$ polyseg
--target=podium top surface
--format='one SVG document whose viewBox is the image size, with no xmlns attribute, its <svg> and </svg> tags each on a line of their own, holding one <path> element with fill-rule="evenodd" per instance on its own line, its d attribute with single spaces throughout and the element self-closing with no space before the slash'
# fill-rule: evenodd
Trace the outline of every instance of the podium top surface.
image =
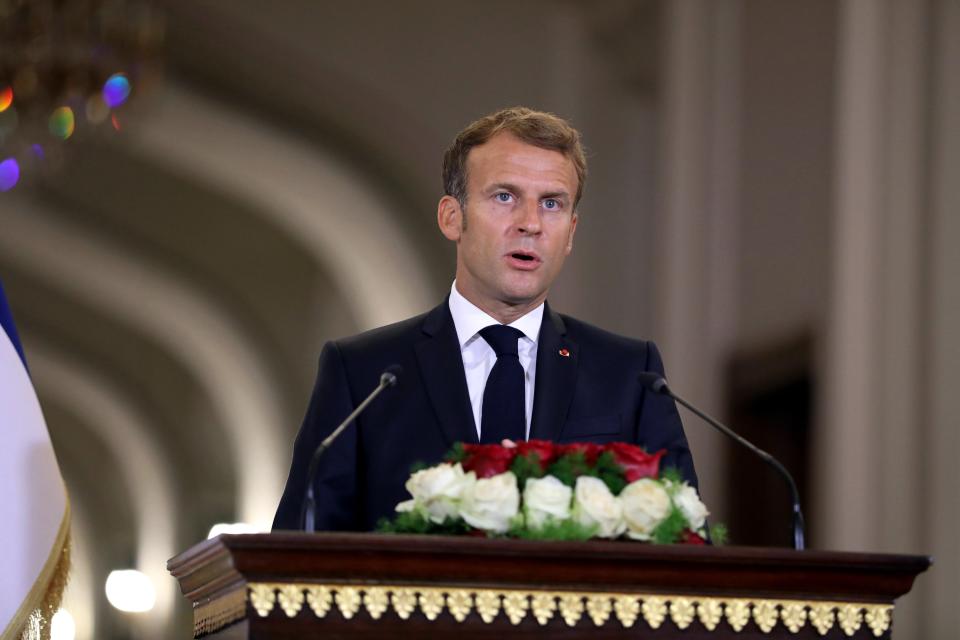
<svg viewBox="0 0 960 640">
<path fill-rule="evenodd" d="M 890 603 L 910 590 L 916 576 L 932 564 L 927 556 L 793 550 L 780 548 L 661 546 L 622 541 L 551 542 L 463 537 L 334 533 L 281 532 L 272 534 L 224 535 L 200 543 L 168 561 L 168 569 L 178 580 L 185 596 L 196 601 L 250 582 L 316 582 L 441 585 L 480 588 L 487 586 L 589 590 L 640 590 L 657 593 L 766 597 Z"/>
</svg>

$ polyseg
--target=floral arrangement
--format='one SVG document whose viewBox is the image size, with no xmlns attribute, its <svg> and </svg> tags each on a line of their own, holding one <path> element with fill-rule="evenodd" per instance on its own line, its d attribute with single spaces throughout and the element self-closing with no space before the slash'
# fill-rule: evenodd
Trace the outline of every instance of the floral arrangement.
<svg viewBox="0 0 960 640">
<path fill-rule="evenodd" d="M 591 538 L 625 538 L 664 544 L 673 543 L 704 544 L 707 537 L 706 522 L 708 511 L 694 488 L 684 481 L 676 470 L 659 471 L 664 450 L 651 454 L 637 446 L 624 443 L 599 444 L 581 443 L 563 445 L 533 440 L 515 443 L 505 440 L 503 445 L 457 444 L 440 465 L 414 471 L 405 485 L 412 498 L 396 505 L 397 517 L 380 522 L 380 532 L 466 534 L 548 540 L 583 540 Z"/>
</svg>

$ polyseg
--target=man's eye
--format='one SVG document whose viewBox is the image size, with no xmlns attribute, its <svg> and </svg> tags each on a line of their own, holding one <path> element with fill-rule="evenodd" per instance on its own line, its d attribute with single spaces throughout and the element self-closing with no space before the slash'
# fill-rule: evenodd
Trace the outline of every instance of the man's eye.
<svg viewBox="0 0 960 640">
<path fill-rule="evenodd" d="M 506 203 L 512 201 L 512 196 L 508 193 L 502 192 L 495 195 L 495 199 L 500 202 Z"/>
<path fill-rule="evenodd" d="M 557 210 L 561 208 L 561 202 L 555 199 L 550 198 L 543 200 L 543 205 L 544 209 L 549 210 Z"/>
</svg>

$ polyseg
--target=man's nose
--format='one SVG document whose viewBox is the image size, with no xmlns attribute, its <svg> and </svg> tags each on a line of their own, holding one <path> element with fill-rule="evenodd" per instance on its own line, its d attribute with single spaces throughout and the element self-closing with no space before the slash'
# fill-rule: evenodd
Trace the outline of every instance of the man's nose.
<svg viewBox="0 0 960 640">
<path fill-rule="evenodd" d="M 539 202 L 535 200 L 531 201 L 527 200 L 520 208 L 519 215 L 519 219 L 517 223 L 518 230 L 524 233 L 533 234 L 541 232 L 541 222 L 539 206 Z"/>
</svg>

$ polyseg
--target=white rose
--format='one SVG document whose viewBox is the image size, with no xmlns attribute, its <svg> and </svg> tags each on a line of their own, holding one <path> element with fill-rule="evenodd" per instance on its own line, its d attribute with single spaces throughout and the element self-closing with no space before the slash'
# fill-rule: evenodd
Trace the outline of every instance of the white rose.
<svg viewBox="0 0 960 640">
<path fill-rule="evenodd" d="M 527 480 L 523 494 L 523 503 L 527 526 L 531 528 L 541 528 L 548 519 L 564 520 L 570 517 L 570 508 L 573 490 L 555 477 L 549 475 L 542 478 L 531 478 Z"/>
<path fill-rule="evenodd" d="M 673 494 L 673 502 L 683 515 L 689 524 L 689 528 L 694 531 L 700 530 L 704 525 L 709 512 L 693 487 L 685 483 L 675 487 Z"/>
<path fill-rule="evenodd" d="M 619 497 L 623 510 L 624 519 L 627 526 L 627 535 L 631 538 L 641 540 L 650 540 L 653 530 L 670 514 L 671 502 L 669 494 L 659 482 L 650 478 L 642 478 L 625 487 Z"/>
<path fill-rule="evenodd" d="M 416 507 L 416 500 L 412 499 L 398 503 L 395 508 L 395 511 L 399 513 L 410 512 L 414 511 Z"/>
<path fill-rule="evenodd" d="M 461 465 L 445 463 L 413 473 L 404 486 L 413 498 L 413 505 L 408 500 L 397 505 L 397 511 L 411 511 L 418 507 L 423 510 L 432 522 L 441 523 L 448 517 L 456 518 L 458 511 L 458 506 L 464 492 L 476 479 L 473 473 L 465 473 Z"/>
<path fill-rule="evenodd" d="M 479 529 L 503 534 L 508 530 L 511 519 L 518 515 L 520 496 L 516 476 L 510 471 L 488 478 L 479 479 L 464 489 L 460 505 L 460 515 L 468 524 Z"/>
<path fill-rule="evenodd" d="M 597 526 L 597 536 L 603 538 L 616 538 L 624 532 L 626 526 L 623 520 L 622 506 L 603 481 L 598 478 L 585 476 L 579 476 L 576 482 L 574 493 L 573 517 L 580 524 L 588 527 Z"/>
</svg>

